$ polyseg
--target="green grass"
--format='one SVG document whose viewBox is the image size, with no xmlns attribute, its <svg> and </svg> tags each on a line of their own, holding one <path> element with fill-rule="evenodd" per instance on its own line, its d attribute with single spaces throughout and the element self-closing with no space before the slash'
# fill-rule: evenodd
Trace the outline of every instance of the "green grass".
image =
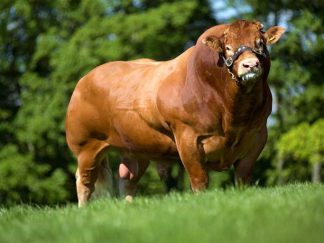
<svg viewBox="0 0 324 243">
<path fill-rule="evenodd" d="M 40 208 L 29 206 L 18 206 L 0 209 L 0 242 L 117 242 L 200 242 L 283 242 L 287 243 L 292 242 L 324 242 L 324 185 L 297 184 L 280 187 L 268 188 L 259 188 L 216 190 L 212 190 L 195 195 L 190 193 L 180 194 L 176 193 L 160 197 L 138 198 L 131 204 L 115 199 L 103 199 L 93 202 L 83 209 L 78 209 L 75 205 L 53 208 Z"/>
</svg>

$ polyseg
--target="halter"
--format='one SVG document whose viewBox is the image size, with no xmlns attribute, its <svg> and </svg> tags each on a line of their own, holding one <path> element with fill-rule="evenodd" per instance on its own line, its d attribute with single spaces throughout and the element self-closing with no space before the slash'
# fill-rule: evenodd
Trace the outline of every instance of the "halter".
<svg viewBox="0 0 324 243">
<path fill-rule="evenodd" d="M 231 74 L 232 78 L 238 82 L 238 80 L 235 76 L 231 70 L 231 68 L 234 62 L 243 52 L 247 51 L 251 51 L 259 56 L 266 57 L 266 53 L 262 50 L 253 48 L 247 46 L 241 45 L 234 54 L 226 59 L 224 55 L 222 57 L 229 73 Z"/>
</svg>

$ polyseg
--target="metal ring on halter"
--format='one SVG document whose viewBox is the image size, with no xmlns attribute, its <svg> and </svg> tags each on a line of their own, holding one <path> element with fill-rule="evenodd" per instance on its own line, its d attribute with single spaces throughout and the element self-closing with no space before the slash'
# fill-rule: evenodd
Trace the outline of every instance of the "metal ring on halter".
<svg viewBox="0 0 324 243">
<path fill-rule="evenodd" d="M 233 61 L 234 61 L 232 57 L 230 57 L 224 60 L 227 67 L 231 67 L 233 65 Z"/>
</svg>

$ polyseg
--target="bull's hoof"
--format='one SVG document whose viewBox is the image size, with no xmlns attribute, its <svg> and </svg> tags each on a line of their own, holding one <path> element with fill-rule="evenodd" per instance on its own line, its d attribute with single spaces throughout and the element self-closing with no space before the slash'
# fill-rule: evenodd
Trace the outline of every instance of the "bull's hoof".
<svg viewBox="0 0 324 243">
<path fill-rule="evenodd" d="M 131 203 L 133 202 L 133 196 L 127 195 L 125 198 L 126 202 Z"/>
</svg>

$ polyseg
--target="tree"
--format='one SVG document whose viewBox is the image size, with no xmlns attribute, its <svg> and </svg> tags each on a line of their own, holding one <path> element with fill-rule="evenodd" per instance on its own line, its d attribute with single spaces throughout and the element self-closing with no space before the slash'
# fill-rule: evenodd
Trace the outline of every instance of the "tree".
<svg viewBox="0 0 324 243">
<path fill-rule="evenodd" d="M 310 125 L 307 123 L 302 123 L 295 127 L 291 129 L 286 133 L 282 135 L 277 145 L 278 149 L 279 156 L 283 159 L 290 157 L 291 160 L 305 160 L 309 162 L 313 167 L 312 172 L 312 182 L 321 182 L 321 166 L 324 161 L 324 119 L 318 119 L 314 124 Z"/>
<path fill-rule="evenodd" d="M 0 15 L 1 24 L 0 35 L 0 87 L 1 85 L 0 117 L 1 122 L 0 129 L 1 140 L 0 143 L 0 162 L 1 172 L 0 195 L 0 202 L 25 201 L 30 201 L 33 196 L 35 201 L 46 202 L 52 202 L 54 197 L 61 199 L 65 198 L 64 190 L 61 190 L 65 177 L 61 170 L 57 169 L 52 169 L 42 161 L 35 162 L 35 155 L 31 153 L 27 153 L 27 148 L 29 144 L 22 144 L 17 135 L 16 119 L 23 104 L 21 96 L 24 89 L 20 83 L 23 74 L 30 69 L 30 64 L 36 44 L 36 40 L 39 33 L 46 31 L 49 25 L 57 23 L 56 16 L 52 10 L 53 4 L 49 1 L 33 1 L 31 4 L 26 1 L 11 1 L 5 0 L 0 3 L 1 14 Z M 35 67 L 41 72 L 42 71 L 40 67 Z"/>
</svg>

